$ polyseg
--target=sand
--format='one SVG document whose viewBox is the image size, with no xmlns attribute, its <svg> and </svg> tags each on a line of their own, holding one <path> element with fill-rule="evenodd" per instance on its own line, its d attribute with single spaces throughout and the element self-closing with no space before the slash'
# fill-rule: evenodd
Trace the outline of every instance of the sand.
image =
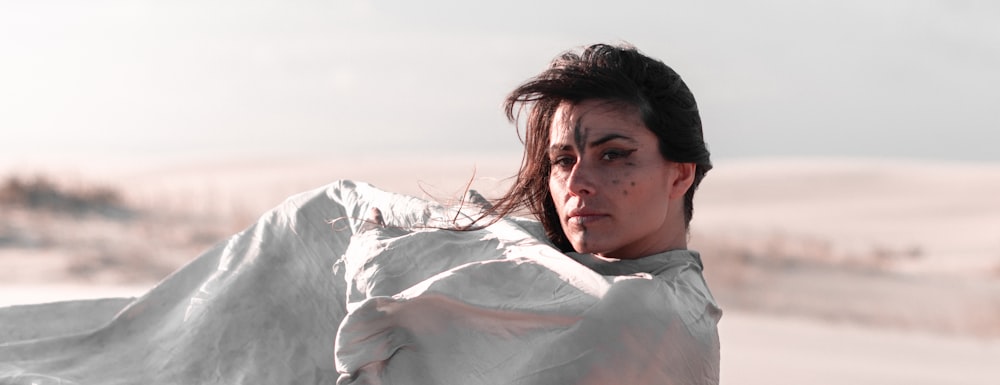
<svg viewBox="0 0 1000 385">
<path fill-rule="evenodd" d="M 854 325 L 822 322 L 796 317 L 778 317 L 753 313 L 731 312 L 724 316 L 720 326 L 720 338 L 723 344 L 721 383 L 746 385 L 783 384 L 837 385 L 846 384 L 927 384 L 995 384 L 1000 375 L 1000 341 L 961 337 L 949 337 L 917 332 L 867 328 Z"/>
</svg>

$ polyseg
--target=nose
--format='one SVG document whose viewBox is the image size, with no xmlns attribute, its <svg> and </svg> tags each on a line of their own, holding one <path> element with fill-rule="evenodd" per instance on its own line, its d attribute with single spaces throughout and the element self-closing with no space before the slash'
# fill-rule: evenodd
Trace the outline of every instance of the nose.
<svg viewBox="0 0 1000 385">
<path fill-rule="evenodd" d="M 578 161 L 572 169 L 567 179 L 567 189 L 575 195 L 582 196 L 589 196 L 596 193 L 596 186 L 593 179 L 593 171 Z"/>
</svg>

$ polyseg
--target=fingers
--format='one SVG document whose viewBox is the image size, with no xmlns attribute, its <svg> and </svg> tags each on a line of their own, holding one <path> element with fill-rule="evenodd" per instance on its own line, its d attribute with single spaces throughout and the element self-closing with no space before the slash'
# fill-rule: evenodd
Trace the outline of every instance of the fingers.
<svg viewBox="0 0 1000 385">
<path fill-rule="evenodd" d="M 375 229 L 384 227 L 385 225 L 383 217 L 381 211 L 377 208 L 373 207 L 370 211 L 368 215 L 363 221 L 359 229 L 360 232 L 363 232 Z"/>
<path fill-rule="evenodd" d="M 380 227 L 384 227 L 385 223 L 381 211 L 377 208 L 373 207 L 370 212 L 369 216 L 369 220 L 375 223 Z"/>
</svg>

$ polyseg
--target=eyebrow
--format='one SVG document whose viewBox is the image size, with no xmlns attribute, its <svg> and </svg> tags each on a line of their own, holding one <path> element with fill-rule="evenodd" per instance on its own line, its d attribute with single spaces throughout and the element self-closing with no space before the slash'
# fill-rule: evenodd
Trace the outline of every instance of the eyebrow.
<svg viewBox="0 0 1000 385">
<path fill-rule="evenodd" d="M 624 135 L 618 134 L 609 134 L 600 138 L 589 143 L 587 147 L 591 148 L 594 147 L 599 146 L 613 140 L 620 139 L 635 143 L 638 143 L 638 141 L 630 137 Z M 551 152 L 568 150 L 572 148 L 571 144 L 567 144 L 553 144 L 549 147 L 549 151 Z"/>
<path fill-rule="evenodd" d="M 591 142 L 587 147 L 595 147 L 613 140 L 618 139 L 623 139 L 632 142 L 638 142 L 634 139 L 623 135 L 617 134 L 612 133 L 604 136 L 596 140 Z"/>
</svg>

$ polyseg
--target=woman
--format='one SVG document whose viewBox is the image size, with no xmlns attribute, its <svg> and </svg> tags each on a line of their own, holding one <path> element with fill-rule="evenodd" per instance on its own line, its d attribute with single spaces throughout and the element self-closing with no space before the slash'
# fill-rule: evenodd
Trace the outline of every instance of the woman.
<svg viewBox="0 0 1000 385">
<path fill-rule="evenodd" d="M 605 277 L 619 277 L 647 273 L 656 279 L 617 282 L 601 295 L 601 300 L 587 313 L 573 322 L 575 330 L 549 344 L 532 346 L 531 356 L 557 364 L 544 370 L 530 370 L 531 365 L 510 365 L 528 373 L 517 379 L 524 383 L 717 384 L 719 375 L 719 344 L 716 326 L 721 314 L 701 274 L 702 264 L 697 253 L 687 250 L 687 234 L 693 211 L 693 194 L 711 165 L 702 133 L 701 122 L 692 93 L 673 70 L 661 62 L 641 54 L 634 47 L 597 44 L 578 53 L 568 52 L 557 58 L 546 71 L 514 90 L 506 100 L 506 114 L 516 125 L 522 108 L 528 108 L 524 160 L 513 187 L 478 219 L 494 214 L 493 224 L 525 206 L 541 222 L 548 240 L 572 259 Z M 382 222 L 380 211 L 374 210 L 375 222 Z"/>
<path fill-rule="evenodd" d="M 701 122 L 693 95 L 677 74 L 661 62 L 643 55 L 632 47 L 617 47 L 601 44 L 588 47 L 582 54 L 567 53 L 556 59 L 548 70 L 513 91 L 506 101 L 507 116 L 516 123 L 520 106 L 530 105 L 526 131 L 524 162 L 513 187 L 498 203 L 496 212 L 505 215 L 524 205 L 542 222 L 550 239 L 562 249 L 622 259 L 632 259 L 674 249 L 685 249 L 687 229 L 692 217 L 694 192 L 708 170 L 712 167 L 702 133 Z"/>
<path fill-rule="evenodd" d="M 647 260 L 646 271 L 671 284 L 673 295 L 652 306 L 668 305 L 670 312 L 686 313 L 689 317 L 683 317 L 677 332 L 636 343 L 664 344 L 649 351 L 667 357 L 657 369 L 635 369 L 628 381 L 623 381 L 620 369 L 628 365 L 621 362 L 596 370 L 604 380 L 592 383 L 719 383 L 719 346 L 716 325 L 721 314 L 701 275 L 702 264 L 697 253 L 687 250 L 688 227 L 693 215 L 693 193 L 712 166 L 702 131 L 701 121 L 693 94 L 675 71 L 659 61 L 644 55 L 633 47 L 599 44 L 587 47 L 580 53 L 568 52 L 555 59 L 547 70 L 514 90 L 506 100 L 507 117 L 517 125 L 521 112 L 527 107 L 524 161 L 513 186 L 496 204 L 490 213 L 505 216 L 524 206 L 542 223 L 548 239 L 567 255 L 601 273 L 612 274 L 642 270 L 624 260 Z M 678 262 L 686 260 L 694 262 L 688 266 Z"/>
<path fill-rule="evenodd" d="M 528 105 L 525 161 L 512 190 L 485 209 L 453 208 L 379 190 L 367 184 L 343 181 L 292 197 L 247 229 L 205 253 L 112 316 L 97 330 L 78 330 L 64 323 L 44 329 L 51 339 L 30 340 L 40 334 L 14 330 L 21 339 L 0 340 L 0 383 L 146 383 L 169 384 L 209 383 L 474 384 L 717 384 L 719 375 L 718 308 L 703 279 L 697 253 L 685 249 L 694 189 L 710 166 L 693 97 L 674 72 L 630 47 L 595 45 L 577 54 L 563 54 L 548 70 L 517 89 L 508 100 L 507 113 L 515 121 L 522 105 Z M 72 310 L 41 308 L 0 310 L 0 319 L 27 326 Z M 526 205 L 542 222 L 508 216 Z M 468 227 L 466 231 L 443 230 L 457 221 Z"/>
</svg>

